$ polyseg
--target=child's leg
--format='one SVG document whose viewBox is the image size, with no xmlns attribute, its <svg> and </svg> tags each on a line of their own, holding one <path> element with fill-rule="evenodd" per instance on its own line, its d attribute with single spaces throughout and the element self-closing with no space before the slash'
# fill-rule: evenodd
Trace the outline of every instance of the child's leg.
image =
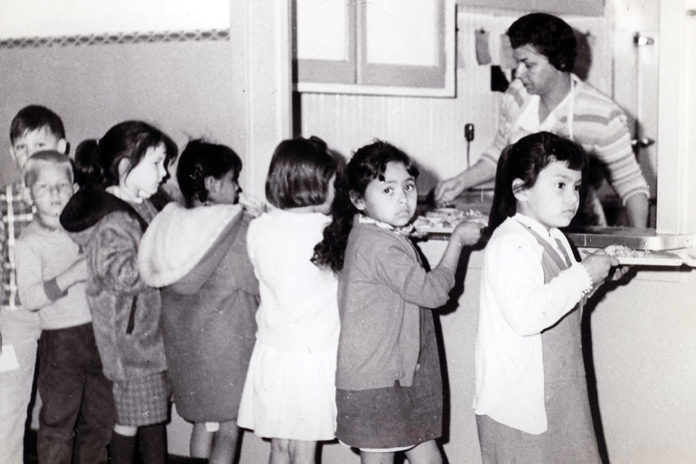
<svg viewBox="0 0 696 464">
<path fill-rule="evenodd" d="M 190 454 L 192 458 L 209 458 L 214 438 L 214 431 L 209 431 L 206 422 L 198 422 L 194 424 L 190 442 Z"/>
<path fill-rule="evenodd" d="M 166 464 L 167 456 L 166 427 L 164 423 L 154 425 L 142 426 L 138 428 L 138 438 L 137 443 L 141 461 L 148 464 Z"/>
<path fill-rule="evenodd" d="M 410 464 L 442 464 L 442 455 L 435 440 L 430 440 L 420 444 L 405 452 L 406 455 Z"/>
<path fill-rule="evenodd" d="M 361 464 L 394 464 L 394 459 L 395 453 L 391 452 L 369 452 L 361 451 L 360 454 Z"/>
<path fill-rule="evenodd" d="M 136 435 L 138 428 L 134 426 L 128 426 L 116 424 L 114 429 L 109 447 L 110 463 L 113 464 L 133 464 L 135 460 L 135 453 Z"/>
<path fill-rule="evenodd" d="M 290 462 L 289 444 L 290 440 L 273 438 L 271 441 L 271 451 L 270 455 L 269 464 L 289 464 Z"/>
<path fill-rule="evenodd" d="M 271 439 L 271 447 L 270 464 L 315 464 L 317 442 L 315 441 L 276 439 Z"/>
<path fill-rule="evenodd" d="M 84 354 L 83 370 L 85 378 L 81 409 L 77 425 L 77 434 L 75 440 L 75 446 L 74 463 L 81 464 L 105 463 L 107 458 L 107 446 L 110 441 L 115 422 L 115 410 L 113 398 L 112 383 L 104 376 L 101 362 L 94 338 L 92 324 L 87 324 L 79 329 L 82 337 L 81 348 Z"/>
<path fill-rule="evenodd" d="M 76 349 L 79 342 L 75 328 L 54 330 L 43 330 L 39 343 L 38 390 L 42 401 L 39 417 L 39 429 L 37 435 L 37 451 L 39 462 L 46 463 L 68 463 L 72 461 L 74 438 L 74 430 L 80 410 L 85 376 L 81 367 L 84 351 Z M 106 458 L 106 444 L 105 442 L 102 463 Z"/>
<path fill-rule="evenodd" d="M 0 373 L 0 440 L 2 444 L 0 455 L 6 462 L 19 463 L 23 462 L 23 440 L 28 406 L 30 402 L 36 361 L 37 343 L 35 339 L 29 338 L 25 341 L 13 343 L 12 346 L 19 365 L 18 369 Z M 9 357 L 9 349 L 7 343 L 4 355 Z"/>
<path fill-rule="evenodd" d="M 210 464 L 228 464 L 232 462 L 237 450 L 237 446 L 239 434 L 239 430 L 235 421 L 220 422 L 219 430 L 215 433 L 215 437 L 209 461 Z"/>
<path fill-rule="evenodd" d="M 317 441 L 294 440 L 289 440 L 289 448 L 290 462 L 293 464 L 315 464 Z"/>
</svg>

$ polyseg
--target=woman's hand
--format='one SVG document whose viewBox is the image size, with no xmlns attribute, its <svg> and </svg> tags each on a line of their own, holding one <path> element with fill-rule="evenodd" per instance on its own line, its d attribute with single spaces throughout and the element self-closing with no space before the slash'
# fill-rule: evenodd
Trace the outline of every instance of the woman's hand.
<svg viewBox="0 0 696 464">
<path fill-rule="evenodd" d="M 612 267 L 618 266 L 619 264 L 618 260 L 614 257 L 608 254 L 603 250 L 599 250 L 583 259 L 582 264 L 587 271 L 591 279 L 593 287 L 595 287 L 602 283 L 607 277 Z M 620 269 L 618 273 L 615 273 L 614 279 L 619 278 L 625 274 L 626 270 Z M 621 274 L 617 277 L 616 274 Z"/>
<path fill-rule="evenodd" d="M 463 181 L 460 175 L 457 175 L 438 183 L 434 191 L 434 201 L 437 206 L 443 206 L 450 203 L 458 196 L 459 196 L 464 189 Z"/>
</svg>

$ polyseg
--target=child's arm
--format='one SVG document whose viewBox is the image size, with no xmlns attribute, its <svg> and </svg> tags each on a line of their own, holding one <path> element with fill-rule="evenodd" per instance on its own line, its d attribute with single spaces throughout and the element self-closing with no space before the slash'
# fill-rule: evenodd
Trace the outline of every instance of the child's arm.
<svg viewBox="0 0 696 464">
<path fill-rule="evenodd" d="M 456 228 L 439 263 L 432 271 L 428 272 L 401 248 L 395 245 L 379 251 L 379 255 L 376 259 L 377 272 L 380 278 L 410 303 L 426 308 L 436 308 L 445 304 L 449 297 L 449 292 L 454 284 L 454 276 L 462 246 L 476 243 L 480 235 L 480 225 L 471 223 L 461 224 Z M 369 250 L 370 254 L 375 250 Z"/>
<path fill-rule="evenodd" d="M 488 298 L 498 306 L 503 317 L 512 329 L 520 335 L 527 336 L 537 335 L 547 328 L 552 326 L 571 310 L 592 287 L 592 278 L 583 264 L 576 263 L 560 273 L 548 283 L 544 283 L 544 275 L 536 245 L 518 236 L 508 236 L 494 243 L 490 242 L 486 250 L 482 288 L 482 294 L 489 291 Z"/>
<path fill-rule="evenodd" d="M 113 213 L 104 220 L 108 222 L 96 225 L 100 229 L 94 232 L 94 243 L 90 245 L 90 252 L 88 258 L 90 267 L 95 276 L 106 289 L 115 293 L 125 295 L 135 295 L 147 286 L 140 277 L 137 259 L 138 245 L 142 234 L 141 229 L 137 221 L 125 213 Z"/>
<path fill-rule="evenodd" d="M 457 225 L 451 235 L 444 253 L 436 267 L 446 269 L 454 273 L 458 265 L 461 252 L 463 246 L 470 246 L 475 244 L 479 241 L 481 234 L 481 224 L 471 221 L 464 221 Z"/>
<path fill-rule="evenodd" d="M 15 250 L 15 256 L 17 271 L 17 282 L 19 298 L 24 308 L 31 311 L 37 311 L 65 295 L 68 288 L 77 283 L 86 279 L 86 263 L 84 258 L 80 258 L 67 269 L 52 279 L 44 280 L 42 269 L 43 265 L 41 257 L 38 252 L 22 241 L 18 241 Z"/>
</svg>

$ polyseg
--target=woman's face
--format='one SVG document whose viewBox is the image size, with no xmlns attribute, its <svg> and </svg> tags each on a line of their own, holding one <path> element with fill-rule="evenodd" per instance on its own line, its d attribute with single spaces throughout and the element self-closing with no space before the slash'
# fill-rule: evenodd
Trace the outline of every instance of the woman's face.
<svg viewBox="0 0 696 464">
<path fill-rule="evenodd" d="M 553 90 L 559 81 L 559 77 L 566 74 L 553 66 L 545 55 L 539 53 L 533 45 L 527 44 L 513 49 L 513 56 L 517 64 L 515 77 L 519 79 L 529 93 L 542 96 Z"/>
</svg>

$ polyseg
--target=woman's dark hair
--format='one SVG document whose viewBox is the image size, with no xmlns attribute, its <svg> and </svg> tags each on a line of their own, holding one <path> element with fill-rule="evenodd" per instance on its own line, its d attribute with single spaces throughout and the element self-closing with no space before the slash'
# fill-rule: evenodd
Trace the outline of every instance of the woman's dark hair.
<svg viewBox="0 0 696 464">
<path fill-rule="evenodd" d="M 165 146 L 165 169 L 170 160 L 176 157 L 178 150 L 176 144 L 165 134 L 147 123 L 140 121 L 126 121 L 113 126 L 99 141 L 92 139 L 85 140 L 78 145 L 75 155 L 75 179 L 79 186 L 90 186 L 102 189 L 119 183 L 119 165 L 122 159 L 127 159 L 130 163 L 127 174 L 142 160 L 148 149 L 156 147 L 161 144 Z"/>
<path fill-rule="evenodd" d="M 284 209 L 307 206 L 320 205 L 326 201 L 326 195 L 329 183 L 337 168 L 337 162 L 329 152 L 326 143 L 318 137 L 313 136 L 308 139 L 300 137 L 283 141 L 276 147 L 271 160 L 265 187 L 266 197 L 271 204 L 279 208 Z"/>
<path fill-rule="evenodd" d="M 329 268 L 336 273 L 343 268 L 345 250 L 355 214 L 359 213 L 352 202 L 350 196 L 362 198 L 368 185 L 375 179 L 384 180 L 384 173 L 389 162 L 398 162 L 403 164 L 410 175 L 418 177 L 418 169 L 404 152 L 389 143 L 378 140 L 357 150 L 342 173 L 337 177 L 335 197 L 331 207 L 332 222 L 324 229 L 322 241 L 316 245 L 312 261 L 316 266 Z"/>
<path fill-rule="evenodd" d="M 202 139 L 190 140 L 179 157 L 176 175 L 178 184 L 185 201 L 186 207 L 193 207 L 196 201 L 203 203 L 208 200 L 208 191 L 205 185 L 205 179 L 210 176 L 219 180 L 232 170 L 233 178 L 236 182 L 242 169 L 242 162 L 238 155 L 228 146 L 206 142 Z"/>
<path fill-rule="evenodd" d="M 547 57 L 549 61 L 556 69 L 567 72 L 572 71 L 577 53 L 577 42 L 573 29 L 563 20 L 555 16 L 543 13 L 531 13 L 517 19 L 509 28 L 507 32 L 513 49 L 528 45 L 533 46 L 537 52 Z"/>
<path fill-rule="evenodd" d="M 491 211 L 489 216 L 488 235 L 492 234 L 495 229 L 507 218 L 515 215 L 517 208 L 517 202 L 513 191 L 512 184 L 514 179 L 519 179 L 523 181 L 523 188 L 527 189 L 534 186 L 541 171 L 553 161 L 565 161 L 572 170 L 583 171 L 587 162 L 587 157 L 583 148 L 571 140 L 563 138 L 549 132 L 538 132 L 524 137 L 504 149 L 498 161 L 495 182 L 495 187 Z"/>
</svg>

